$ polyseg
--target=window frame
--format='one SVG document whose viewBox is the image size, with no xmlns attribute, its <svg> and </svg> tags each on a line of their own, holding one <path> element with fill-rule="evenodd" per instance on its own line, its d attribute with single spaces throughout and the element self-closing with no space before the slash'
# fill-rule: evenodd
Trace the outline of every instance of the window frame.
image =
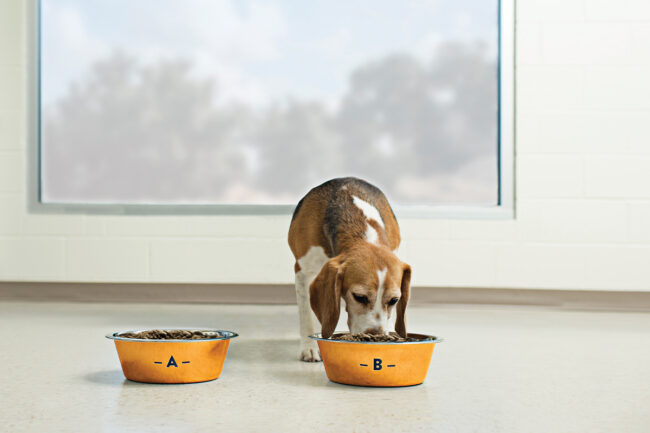
<svg viewBox="0 0 650 433">
<path fill-rule="evenodd" d="M 29 0 L 26 5 L 27 77 L 27 123 L 27 211 L 34 213 L 128 215 L 291 215 L 296 205 L 256 204 L 178 204 L 72 203 L 44 203 L 41 198 L 41 171 L 40 88 L 40 8 L 41 0 Z M 514 0 L 498 0 L 499 5 L 498 20 L 498 155 L 498 199 L 496 205 L 411 205 L 393 206 L 397 217 L 418 218 L 471 219 L 511 219 L 515 217 L 515 149 L 514 138 L 515 116 L 515 11 Z"/>
</svg>

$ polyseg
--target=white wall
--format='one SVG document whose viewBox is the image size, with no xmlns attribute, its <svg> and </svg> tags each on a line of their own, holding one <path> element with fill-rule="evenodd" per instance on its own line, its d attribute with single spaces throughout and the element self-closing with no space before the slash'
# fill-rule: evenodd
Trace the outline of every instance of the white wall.
<svg viewBox="0 0 650 433">
<path fill-rule="evenodd" d="M 517 2 L 516 220 L 498 221 L 436 220 L 401 219 L 404 241 L 400 255 L 414 266 L 414 284 L 424 286 L 458 286 L 573 289 L 650 290 L 650 78 L 650 2 L 643 0 L 522 0 Z M 24 0 L 0 1 L 0 280 L 261 283 L 291 283 L 293 262 L 285 240 L 289 217 L 157 217 L 29 214 L 26 210 L 25 93 Z"/>
</svg>

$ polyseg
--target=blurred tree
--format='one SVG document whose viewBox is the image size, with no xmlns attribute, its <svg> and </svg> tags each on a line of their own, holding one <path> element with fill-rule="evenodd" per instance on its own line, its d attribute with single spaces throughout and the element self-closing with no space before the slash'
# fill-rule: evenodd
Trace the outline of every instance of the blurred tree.
<svg viewBox="0 0 650 433">
<path fill-rule="evenodd" d="M 337 124 L 345 141 L 345 149 L 353 149 L 356 163 L 363 163 L 369 171 L 388 171 L 386 180 L 392 180 L 399 176 L 394 167 L 425 175 L 432 172 L 453 172 L 473 158 L 487 154 L 494 154 L 497 135 L 497 80 L 495 64 L 486 59 L 484 47 L 474 47 L 457 43 L 440 46 L 428 68 L 407 54 L 395 54 L 357 69 L 351 75 L 350 90 L 343 100 Z"/>
<path fill-rule="evenodd" d="M 335 111 L 328 110 L 322 102 L 291 99 L 273 102 L 265 109 L 234 103 L 217 105 L 218 89 L 214 81 L 193 76 L 190 64 L 177 59 L 143 66 L 124 53 L 116 53 L 95 65 L 85 78 L 70 87 L 68 93 L 43 111 L 44 198 L 54 197 L 57 201 L 189 202 L 295 201 L 310 187 L 335 176 L 352 175 L 362 176 L 384 188 L 395 202 L 433 202 L 442 200 L 495 202 L 497 191 L 497 67 L 480 44 L 447 43 L 436 49 L 428 65 L 408 54 L 398 53 L 364 64 L 351 72 L 348 89 Z"/>
<path fill-rule="evenodd" d="M 237 128 L 248 115 L 247 111 L 236 107 L 220 112 L 213 107 L 214 84 L 208 80 L 201 80 L 191 77 L 189 65 L 182 61 L 166 62 L 140 68 L 133 59 L 121 53 L 115 53 L 112 57 L 97 64 L 82 83 L 72 85 L 67 94 L 50 109 L 45 110 L 43 146 L 46 163 L 44 173 L 46 192 L 54 191 L 58 200 L 78 200 L 79 196 L 101 201 L 145 201 L 165 199 L 199 200 L 218 196 L 232 177 L 240 174 L 245 168 L 245 161 L 237 146 Z"/>
<path fill-rule="evenodd" d="M 299 194 L 305 185 L 316 185 L 329 178 L 345 175 L 346 171 L 343 162 L 346 157 L 342 152 L 340 144 L 341 140 L 332 118 L 321 104 L 289 101 L 286 107 L 275 106 L 266 111 L 260 120 L 256 133 L 256 143 L 259 150 L 260 166 L 256 181 L 257 187 L 278 193 Z"/>
</svg>

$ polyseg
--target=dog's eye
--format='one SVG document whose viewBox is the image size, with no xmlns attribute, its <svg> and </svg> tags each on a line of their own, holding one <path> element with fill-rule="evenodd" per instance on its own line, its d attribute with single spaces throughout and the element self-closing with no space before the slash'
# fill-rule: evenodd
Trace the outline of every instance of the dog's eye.
<svg viewBox="0 0 650 433">
<path fill-rule="evenodd" d="M 369 301 L 368 300 L 367 296 L 353 294 L 354 299 L 358 302 L 362 304 L 367 305 Z"/>
<path fill-rule="evenodd" d="M 396 304 L 399 300 L 399 298 L 392 298 L 388 303 L 389 306 L 392 306 Z"/>
</svg>

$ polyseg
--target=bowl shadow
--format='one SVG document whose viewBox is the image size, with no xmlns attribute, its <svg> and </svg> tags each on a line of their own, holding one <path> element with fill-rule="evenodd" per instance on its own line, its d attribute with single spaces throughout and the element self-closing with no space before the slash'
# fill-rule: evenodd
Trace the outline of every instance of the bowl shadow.
<svg viewBox="0 0 650 433">
<path fill-rule="evenodd" d="M 84 375 L 83 378 L 86 381 L 93 383 L 102 385 L 117 386 L 121 386 L 128 381 L 124 376 L 121 370 L 117 369 L 115 370 L 108 370 L 92 372 Z"/>
<path fill-rule="evenodd" d="M 119 387 L 136 387 L 159 386 L 167 387 L 181 385 L 194 385 L 194 383 L 177 383 L 179 384 L 173 383 L 169 384 L 165 383 L 141 382 L 133 381 L 125 378 L 121 370 L 107 370 L 103 371 L 100 371 L 89 373 L 83 376 L 83 380 L 96 384 Z M 208 381 L 204 382 L 197 382 L 197 384 L 204 383 L 208 383 L 213 381 Z"/>
</svg>

